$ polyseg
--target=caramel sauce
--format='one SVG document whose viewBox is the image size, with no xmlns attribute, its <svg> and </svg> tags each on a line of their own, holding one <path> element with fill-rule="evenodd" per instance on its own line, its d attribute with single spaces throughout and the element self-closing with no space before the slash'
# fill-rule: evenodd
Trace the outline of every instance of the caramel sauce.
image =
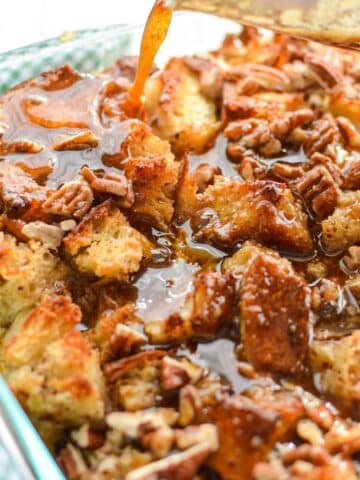
<svg viewBox="0 0 360 480">
<path fill-rule="evenodd" d="M 172 16 L 172 10 L 165 5 L 165 0 L 156 0 L 148 18 L 145 26 L 142 38 L 140 53 L 135 80 L 127 96 L 125 103 L 123 107 L 130 116 L 137 116 L 141 107 L 141 99 L 146 81 L 153 67 L 154 59 L 166 36 L 169 28 Z"/>
</svg>

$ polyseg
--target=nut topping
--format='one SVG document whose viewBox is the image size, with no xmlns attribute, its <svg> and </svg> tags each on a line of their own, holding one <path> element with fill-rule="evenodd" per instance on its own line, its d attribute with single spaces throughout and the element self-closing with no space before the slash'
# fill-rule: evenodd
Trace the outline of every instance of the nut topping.
<svg viewBox="0 0 360 480">
<path fill-rule="evenodd" d="M 51 249 L 55 249 L 59 247 L 63 238 L 64 234 L 63 230 L 59 227 L 54 225 L 50 225 L 45 223 L 41 221 L 36 221 L 25 224 L 21 231 L 27 238 L 37 240 Z"/>
<path fill-rule="evenodd" d="M 70 136 L 65 137 L 60 139 L 53 144 L 52 148 L 57 151 L 78 150 L 84 150 L 97 147 L 98 143 L 98 138 L 90 131 L 86 131 L 76 135 Z"/>
<path fill-rule="evenodd" d="M 85 462 L 82 456 L 80 451 L 69 443 L 66 447 L 61 450 L 58 460 L 63 469 L 70 480 L 77 480 L 83 474 L 87 472 L 87 467 Z"/>
<path fill-rule="evenodd" d="M 1 139 L 0 144 L 0 155 L 5 155 L 19 153 L 25 153 L 32 154 L 41 152 L 43 150 L 43 146 L 37 142 L 26 139 L 18 140 L 11 143 L 7 143 Z"/>
<path fill-rule="evenodd" d="M 135 199 L 131 184 L 124 175 L 113 173 L 107 173 L 101 178 L 97 176 L 87 167 L 83 167 L 81 172 L 86 181 L 87 181 L 94 192 L 113 195 L 117 197 L 120 205 L 126 208 L 131 207 Z"/>
<path fill-rule="evenodd" d="M 80 429 L 71 433 L 71 437 L 74 442 L 81 448 L 96 449 L 100 447 L 104 444 L 105 440 L 104 435 L 100 432 L 92 429 L 89 424 L 84 424 Z"/>
<path fill-rule="evenodd" d="M 339 195 L 339 190 L 336 184 L 326 168 L 321 166 L 318 166 L 307 172 L 301 180 L 297 184 L 297 188 L 300 194 L 302 194 L 308 205 L 317 216 L 322 219 L 332 214 L 335 209 Z"/>
<path fill-rule="evenodd" d="M 61 216 L 69 217 L 82 218 L 91 207 L 93 200 L 93 195 L 91 189 L 85 184 L 78 181 L 66 183 L 50 196 L 43 204 L 43 209 L 48 213 Z"/>
</svg>

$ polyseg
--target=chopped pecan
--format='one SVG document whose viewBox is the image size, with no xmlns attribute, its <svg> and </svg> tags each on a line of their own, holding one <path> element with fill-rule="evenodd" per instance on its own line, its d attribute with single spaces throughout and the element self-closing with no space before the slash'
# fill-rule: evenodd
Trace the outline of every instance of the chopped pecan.
<svg viewBox="0 0 360 480">
<path fill-rule="evenodd" d="M 334 415 L 330 409 L 323 404 L 319 404 L 319 405 L 313 408 L 307 408 L 307 413 L 310 419 L 314 421 L 321 429 L 326 431 L 331 429 L 333 425 L 335 420 Z"/>
<path fill-rule="evenodd" d="M 320 219 L 323 219 L 332 214 L 337 206 L 337 202 L 340 192 L 334 180 L 326 168 L 322 166 L 317 166 L 306 173 L 297 183 L 297 189 L 304 198 L 307 204 Z"/>
<path fill-rule="evenodd" d="M 56 215 L 69 217 L 82 218 L 91 207 L 93 200 L 93 195 L 91 189 L 85 184 L 78 181 L 66 183 L 51 195 L 48 198 L 43 204 L 43 208 L 45 212 Z"/>
<path fill-rule="evenodd" d="M 343 173 L 343 187 L 347 189 L 356 190 L 360 190 L 360 159 L 354 159 L 349 162 L 346 166 L 342 173 Z"/>
<path fill-rule="evenodd" d="M 293 180 L 298 178 L 302 176 L 304 173 L 302 166 L 298 165 L 293 165 L 280 162 L 276 162 L 272 167 L 272 172 L 280 178 L 282 179 L 289 180 Z"/>
<path fill-rule="evenodd" d="M 238 166 L 238 170 L 243 179 L 247 181 L 252 181 L 264 178 L 266 171 L 266 167 L 257 161 L 255 157 L 248 154 L 242 157 Z M 229 144 L 229 151 L 231 155 L 230 146 Z M 233 146 L 237 146 L 234 143 Z"/>
<path fill-rule="evenodd" d="M 133 350 L 145 344 L 146 342 L 146 337 L 142 333 L 137 331 L 129 326 L 119 323 L 116 327 L 114 332 L 111 336 L 109 341 L 109 345 L 112 353 L 116 355 L 124 355 L 129 353 Z"/>
<path fill-rule="evenodd" d="M 179 417 L 178 421 L 179 425 L 184 426 L 189 425 L 195 418 L 197 414 L 200 410 L 202 405 L 201 398 L 196 388 L 192 385 L 188 384 L 180 390 L 179 401 Z"/>
<path fill-rule="evenodd" d="M 282 148 L 281 142 L 273 135 L 267 121 L 253 118 L 248 120 L 240 120 L 230 123 L 226 128 L 223 135 L 232 142 L 236 141 L 239 149 L 235 157 L 232 147 L 233 143 L 229 143 L 229 147 L 227 151 L 228 155 L 233 158 L 239 157 L 239 153 L 243 151 L 243 155 L 248 151 L 252 149 L 257 151 L 262 155 L 266 157 L 270 157 L 279 153 Z"/>
<path fill-rule="evenodd" d="M 94 133 L 89 130 L 75 135 L 71 135 L 61 138 L 55 142 L 52 146 L 53 149 L 57 151 L 76 150 L 84 150 L 97 147 L 98 143 L 98 139 Z"/>
<path fill-rule="evenodd" d="M 232 80 L 240 80 L 237 85 L 238 94 L 256 93 L 259 89 L 264 90 L 284 92 L 289 91 L 290 85 L 290 80 L 286 73 L 268 65 L 263 65 L 247 63 L 247 64 L 236 65 L 227 72 L 227 79 Z M 250 91 L 248 89 L 251 84 Z"/>
<path fill-rule="evenodd" d="M 322 165 L 327 169 L 333 178 L 337 185 L 342 186 L 343 181 L 342 178 L 342 173 L 340 169 L 332 157 L 318 152 L 316 152 L 309 158 L 309 164 L 310 168 Z"/>
<path fill-rule="evenodd" d="M 0 140 L 0 155 L 4 155 L 16 153 L 27 153 L 32 154 L 41 152 L 43 150 L 43 146 L 37 142 L 32 141 L 27 139 L 19 140 L 10 143 Z"/>
<path fill-rule="evenodd" d="M 305 61 L 308 66 L 318 82 L 324 88 L 331 88 L 335 86 L 343 81 L 343 75 L 340 69 L 335 65 L 331 63 L 325 58 L 317 54 L 312 53 L 305 56 Z"/>
<path fill-rule="evenodd" d="M 61 450 L 58 459 L 59 463 L 67 476 L 71 480 L 76 480 L 80 478 L 82 474 L 86 473 L 88 469 L 80 451 L 69 443 L 66 447 Z"/>
<path fill-rule="evenodd" d="M 195 177 L 198 189 L 198 192 L 203 193 L 209 185 L 213 183 L 215 176 L 221 174 L 221 171 L 219 167 L 214 166 L 207 163 L 200 163 L 195 170 Z"/>
<path fill-rule="evenodd" d="M 197 471 L 207 458 L 213 451 L 209 444 L 205 443 L 200 443 L 182 452 L 174 454 L 145 466 L 132 471 L 127 475 L 126 480 L 192 480 L 194 477 Z"/>
<path fill-rule="evenodd" d="M 282 140 L 286 140 L 295 129 L 299 127 L 303 126 L 311 122 L 314 118 L 314 112 L 310 109 L 299 109 L 299 110 L 292 112 L 285 113 L 284 115 L 274 120 L 270 124 L 270 130 L 278 139 Z"/>
<path fill-rule="evenodd" d="M 86 181 L 87 181 L 94 192 L 113 195 L 118 198 L 118 203 L 125 208 L 131 207 L 135 199 L 133 190 L 131 184 L 124 175 L 115 173 L 106 173 L 101 178 L 96 175 L 87 167 L 83 167 L 81 172 Z"/>
<path fill-rule="evenodd" d="M 34 239 L 39 241 L 46 246 L 51 249 L 55 249 L 59 247 L 61 243 L 64 233 L 62 229 L 58 226 L 54 225 L 50 225 L 41 221 L 36 221 L 25 224 L 22 230 L 23 234 L 30 239 Z"/>
<path fill-rule="evenodd" d="M 81 448 L 96 449 L 102 446 L 105 442 L 105 437 L 103 433 L 95 430 L 91 428 L 89 424 L 84 424 L 80 429 L 72 432 L 71 435 L 72 440 Z"/>
<path fill-rule="evenodd" d="M 348 250 L 346 255 L 344 256 L 343 260 L 347 268 L 351 271 L 358 271 L 360 268 L 360 246 L 351 246 Z"/>
<path fill-rule="evenodd" d="M 181 430 L 177 430 L 176 435 L 176 444 L 179 449 L 184 450 L 190 447 L 200 443 L 204 444 L 205 443 L 209 445 L 214 452 L 218 449 L 218 439 L 217 430 L 215 426 L 211 424 L 202 424 L 200 425 L 193 425 Z"/>
<path fill-rule="evenodd" d="M 106 421 L 109 426 L 122 434 L 140 442 L 142 446 L 153 453 L 157 458 L 161 458 L 167 455 L 171 449 L 175 441 L 175 431 L 170 428 L 168 421 L 173 422 L 177 417 L 173 415 L 163 415 L 161 411 L 154 411 L 146 412 L 144 411 L 131 413 L 123 412 L 113 412 L 106 416 Z"/>
<path fill-rule="evenodd" d="M 321 119 L 314 121 L 311 127 L 310 134 L 304 143 L 304 150 L 309 158 L 316 152 L 323 153 L 335 158 L 334 146 L 341 143 L 341 136 L 337 125 L 331 114 L 325 114 Z"/>
<path fill-rule="evenodd" d="M 340 131 L 345 141 L 345 144 L 347 144 L 351 147 L 356 148 L 360 148 L 360 134 L 352 122 L 348 118 L 339 116 L 336 120 Z"/>
<path fill-rule="evenodd" d="M 318 425 L 311 420 L 307 419 L 303 419 L 298 422 L 297 427 L 297 432 L 300 437 L 305 441 L 313 445 L 324 445 L 324 437 L 322 432 Z"/>
<path fill-rule="evenodd" d="M 298 460 L 304 460 L 309 462 L 315 465 L 325 465 L 331 462 L 331 458 L 329 454 L 324 447 L 313 445 L 304 444 L 286 452 L 282 455 L 282 459 L 285 465 L 291 464 Z"/>
<path fill-rule="evenodd" d="M 163 390 L 169 390 L 176 389 L 182 387 L 191 381 L 191 382 L 196 383 L 200 378 L 202 374 L 202 369 L 196 366 L 185 360 L 180 361 L 166 355 L 161 362 L 161 385 Z"/>
</svg>

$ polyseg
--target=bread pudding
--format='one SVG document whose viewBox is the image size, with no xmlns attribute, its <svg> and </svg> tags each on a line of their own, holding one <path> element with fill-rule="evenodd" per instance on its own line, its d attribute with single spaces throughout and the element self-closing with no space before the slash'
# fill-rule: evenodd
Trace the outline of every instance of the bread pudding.
<svg viewBox="0 0 360 480">
<path fill-rule="evenodd" d="M 240 35 L 228 35 L 218 50 L 204 55 L 171 58 L 162 70 L 154 68 L 146 84 L 142 109 L 133 119 L 123 107 L 125 98 L 135 79 L 137 58 L 120 58 L 116 64 L 94 75 L 82 74 L 66 64 L 15 87 L 0 97 L 0 278 L 1 371 L 69 480 L 353 480 L 360 476 L 360 106 L 360 55 L 277 34 L 270 39 L 252 27 L 244 27 Z"/>
</svg>

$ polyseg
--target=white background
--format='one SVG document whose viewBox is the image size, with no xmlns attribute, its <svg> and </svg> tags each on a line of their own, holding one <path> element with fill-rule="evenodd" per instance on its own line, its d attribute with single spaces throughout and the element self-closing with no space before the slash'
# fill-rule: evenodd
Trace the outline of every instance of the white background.
<svg viewBox="0 0 360 480">
<path fill-rule="evenodd" d="M 58 35 L 66 31 L 92 27 L 97 27 L 119 23 L 140 23 L 144 21 L 154 1 L 152 0 L 45 0 L 0 0 L 3 5 L 0 16 L 0 51 L 4 51 Z"/>
</svg>

